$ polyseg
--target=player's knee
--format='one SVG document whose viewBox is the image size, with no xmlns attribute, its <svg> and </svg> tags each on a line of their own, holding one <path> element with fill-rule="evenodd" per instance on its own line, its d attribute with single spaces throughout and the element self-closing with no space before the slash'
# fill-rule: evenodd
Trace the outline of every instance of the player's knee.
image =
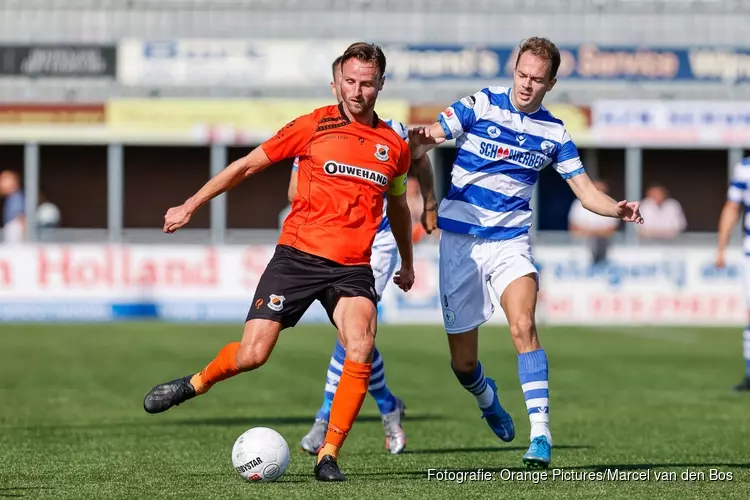
<svg viewBox="0 0 750 500">
<path fill-rule="evenodd" d="M 533 315 L 529 312 L 518 315 L 512 322 L 510 325 L 511 334 L 515 341 L 531 341 L 535 331 L 535 327 Z"/>
<path fill-rule="evenodd" d="M 269 357 L 271 351 L 263 345 L 258 344 L 242 345 L 236 355 L 235 361 L 238 369 L 242 371 L 248 371 L 256 369 L 265 364 Z"/>
<path fill-rule="evenodd" d="M 366 363 L 371 361 L 374 347 L 374 337 L 366 334 L 365 335 L 361 335 L 348 339 L 346 350 L 346 357 L 352 361 L 360 363 Z"/>
<path fill-rule="evenodd" d="M 478 362 L 476 358 L 467 357 L 462 359 L 452 359 L 451 364 L 454 372 L 458 375 L 470 375 L 474 373 L 477 367 Z"/>
</svg>

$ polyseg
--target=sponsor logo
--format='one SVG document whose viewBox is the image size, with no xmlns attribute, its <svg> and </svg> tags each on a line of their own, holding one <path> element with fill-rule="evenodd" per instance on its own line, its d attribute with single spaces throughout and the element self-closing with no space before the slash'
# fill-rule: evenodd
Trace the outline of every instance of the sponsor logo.
<svg viewBox="0 0 750 500">
<path fill-rule="evenodd" d="M 271 294 L 269 298 L 268 307 L 272 310 L 277 311 L 281 311 L 283 308 L 283 303 L 286 297 L 277 295 Z"/>
<path fill-rule="evenodd" d="M 385 145 L 380 144 L 376 144 L 376 150 L 374 154 L 377 159 L 381 161 L 387 161 L 389 158 L 389 147 Z"/>
<path fill-rule="evenodd" d="M 481 156 L 490 158 L 496 160 L 500 160 L 507 159 L 526 166 L 534 168 L 541 168 L 550 160 L 545 156 L 529 151 L 516 150 L 505 147 L 495 143 L 481 141 L 479 151 Z"/>
<path fill-rule="evenodd" d="M 468 108 L 473 108 L 475 104 L 476 100 L 474 96 L 470 95 L 469 96 L 463 97 L 460 101 L 462 104 Z"/>
<path fill-rule="evenodd" d="M 448 109 L 447 107 L 444 111 L 445 116 L 449 118 L 453 117 L 454 115 L 453 109 L 450 106 Z"/>
<path fill-rule="evenodd" d="M 387 176 L 379 172 L 354 166 L 344 164 L 333 161 L 326 161 L 323 167 L 324 171 L 329 175 L 344 176 L 354 177 L 364 179 L 374 183 L 380 186 L 388 186 L 389 180 Z"/>
<path fill-rule="evenodd" d="M 260 298 L 256 300 L 255 304 L 256 310 L 261 308 L 264 302 L 265 301 L 261 298 Z"/>
<path fill-rule="evenodd" d="M 262 459 L 260 457 L 256 457 L 256 458 L 251 460 L 244 464 L 240 466 L 236 467 L 238 473 L 246 472 L 251 470 L 263 463 Z"/>
</svg>

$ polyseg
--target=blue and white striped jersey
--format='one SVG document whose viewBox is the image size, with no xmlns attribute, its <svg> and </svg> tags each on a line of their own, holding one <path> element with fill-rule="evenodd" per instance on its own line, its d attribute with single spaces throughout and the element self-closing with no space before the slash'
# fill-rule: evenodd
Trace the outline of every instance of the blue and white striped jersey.
<svg viewBox="0 0 750 500">
<path fill-rule="evenodd" d="M 457 155 L 453 166 L 450 190 L 439 207 L 438 226 L 442 230 L 498 240 L 506 240 L 528 233 L 532 220 L 530 201 L 540 170 L 551 164 L 563 178 L 567 179 L 584 172 L 578 152 L 562 122 L 554 117 L 543 107 L 530 115 L 516 110 L 511 101 L 509 87 L 489 87 L 456 102 L 438 116 L 438 121 L 444 130 L 448 139 L 456 139 Z"/>
<path fill-rule="evenodd" d="M 745 212 L 743 224 L 745 234 L 743 244 L 744 250 L 746 255 L 750 255 L 750 157 L 748 157 L 734 167 L 730 184 L 727 195 L 728 200 L 745 205 Z"/>
<path fill-rule="evenodd" d="M 408 128 L 403 123 L 390 119 L 388 120 L 383 120 L 385 123 L 396 131 L 402 139 L 407 140 L 408 138 Z M 386 214 L 387 200 L 387 194 L 384 194 L 385 200 L 383 207 L 383 217 L 380 225 L 378 229 L 378 232 L 390 230 L 390 224 Z M 298 168 L 299 159 L 297 156 L 294 160 L 292 171 L 296 171 Z"/>
</svg>

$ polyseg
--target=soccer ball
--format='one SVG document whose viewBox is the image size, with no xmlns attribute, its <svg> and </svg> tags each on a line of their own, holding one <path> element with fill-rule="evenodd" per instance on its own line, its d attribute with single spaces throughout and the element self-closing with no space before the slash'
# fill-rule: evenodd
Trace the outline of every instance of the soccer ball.
<svg viewBox="0 0 750 500">
<path fill-rule="evenodd" d="M 284 474 L 288 466 L 290 458 L 290 452 L 287 442 L 279 433 L 272 429 L 264 427 L 257 427 L 248 430 L 238 437 L 234 444 L 232 451 L 232 462 L 235 469 L 244 480 L 255 482 L 263 482 L 274 481 Z"/>
</svg>

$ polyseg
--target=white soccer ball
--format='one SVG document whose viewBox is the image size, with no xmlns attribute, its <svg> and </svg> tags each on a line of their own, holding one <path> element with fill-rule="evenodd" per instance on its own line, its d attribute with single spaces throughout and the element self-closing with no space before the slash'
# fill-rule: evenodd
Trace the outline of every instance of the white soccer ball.
<svg viewBox="0 0 750 500">
<path fill-rule="evenodd" d="M 264 427 L 257 427 L 248 430 L 238 437 L 234 444 L 232 451 L 232 462 L 235 469 L 244 480 L 255 482 L 263 482 L 274 481 L 284 474 L 288 466 L 290 458 L 290 452 L 287 442 L 279 433 L 272 429 Z"/>
</svg>

